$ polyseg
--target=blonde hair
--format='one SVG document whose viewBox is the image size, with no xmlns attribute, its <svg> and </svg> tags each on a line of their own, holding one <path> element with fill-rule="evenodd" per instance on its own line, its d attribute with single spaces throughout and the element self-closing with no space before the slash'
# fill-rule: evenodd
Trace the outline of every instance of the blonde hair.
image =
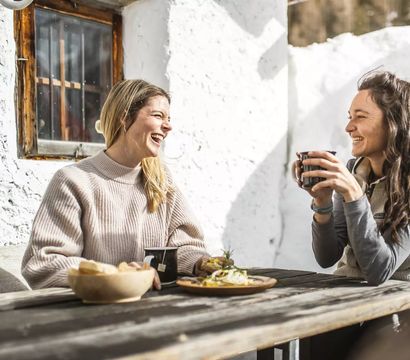
<svg viewBox="0 0 410 360">
<path fill-rule="evenodd" d="M 168 93 L 161 88 L 142 80 L 124 80 L 114 85 L 107 97 L 102 109 L 99 123 L 97 125 L 104 136 L 107 149 L 115 143 L 119 135 L 121 128 L 127 129 L 132 125 L 136 118 L 140 109 L 144 107 L 152 96 L 165 96 L 170 103 L 170 97 Z M 166 201 L 167 194 L 171 189 L 165 170 L 159 157 L 152 157 L 148 158 L 144 158 L 141 162 L 145 192 L 148 200 L 148 212 L 154 212 L 157 210 L 160 204 Z"/>
</svg>

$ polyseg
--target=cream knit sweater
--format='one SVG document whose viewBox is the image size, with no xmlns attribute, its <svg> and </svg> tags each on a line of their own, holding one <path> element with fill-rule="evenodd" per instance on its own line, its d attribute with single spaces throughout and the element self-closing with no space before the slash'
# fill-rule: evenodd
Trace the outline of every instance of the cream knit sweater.
<svg viewBox="0 0 410 360">
<path fill-rule="evenodd" d="M 161 205 L 155 213 L 148 213 L 147 201 L 142 182 L 141 168 L 129 168 L 118 164 L 101 151 L 97 155 L 65 167 L 56 172 L 47 189 L 33 223 L 30 240 L 22 262 L 22 273 L 32 288 L 39 288 L 55 286 L 67 286 L 67 268 L 77 267 L 82 259 L 90 259 L 116 265 L 123 261 L 129 262 L 143 260 L 145 247 L 178 246 L 178 269 L 180 273 L 191 274 L 197 260 L 202 256 L 207 254 L 205 250 L 202 230 L 182 194 L 172 181 L 168 169 L 167 174 L 174 190 L 169 193 L 167 202 Z"/>
</svg>

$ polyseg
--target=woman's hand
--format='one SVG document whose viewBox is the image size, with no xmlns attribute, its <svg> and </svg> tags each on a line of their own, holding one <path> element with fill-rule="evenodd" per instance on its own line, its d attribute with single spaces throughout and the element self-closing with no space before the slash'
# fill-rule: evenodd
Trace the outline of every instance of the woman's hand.
<svg viewBox="0 0 410 360">
<path fill-rule="evenodd" d="M 204 256 L 199 259 L 195 265 L 194 270 L 194 275 L 203 277 L 208 275 L 214 272 L 215 271 L 227 266 L 235 264 L 233 263 L 235 262 L 231 259 L 225 259 L 227 258 L 223 256 L 217 257 L 212 257 Z"/>
<path fill-rule="evenodd" d="M 315 200 L 316 205 L 320 207 L 325 207 L 329 205 L 332 201 L 332 196 L 333 190 L 329 188 L 319 189 L 319 191 L 313 191 L 313 188 L 308 188 L 303 186 L 303 176 L 308 172 L 303 172 L 302 176 L 302 162 L 299 158 L 298 160 L 294 161 L 292 165 L 292 173 L 293 179 L 297 182 L 298 186 L 308 192 Z M 299 157 L 301 155 L 298 153 L 295 154 Z"/>
<path fill-rule="evenodd" d="M 156 269 L 151 267 L 150 265 L 146 263 L 131 262 L 127 264 L 130 266 L 139 269 L 147 269 L 151 268 L 151 269 L 155 270 L 154 278 L 153 283 L 153 287 L 157 290 L 161 290 L 161 284 L 158 273 Z"/>
<path fill-rule="evenodd" d="M 330 191 L 330 199 L 331 197 L 331 191 L 333 190 L 341 194 L 346 202 L 349 202 L 357 200 L 363 196 L 363 192 L 361 188 L 354 177 L 346 167 L 346 166 L 339 161 L 335 155 L 325 151 L 312 151 L 308 153 L 311 158 L 303 160 L 303 165 L 321 166 L 325 170 L 316 170 L 303 172 L 303 177 L 321 177 L 326 179 L 314 185 L 309 191 L 314 198 L 317 206 L 321 206 L 325 205 L 324 198 Z"/>
</svg>

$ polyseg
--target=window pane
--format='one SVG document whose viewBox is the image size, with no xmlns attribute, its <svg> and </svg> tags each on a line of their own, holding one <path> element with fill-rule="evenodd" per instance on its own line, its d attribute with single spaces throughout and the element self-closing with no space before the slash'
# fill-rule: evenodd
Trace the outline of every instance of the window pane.
<svg viewBox="0 0 410 360">
<path fill-rule="evenodd" d="M 80 83 L 82 78 L 81 74 L 82 47 L 82 32 L 81 23 L 79 20 L 72 18 L 73 19 L 68 18 L 64 25 L 65 62 L 65 75 L 67 80 Z"/>
<path fill-rule="evenodd" d="M 49 60 L 49 47 L 50 33 L 49 35 L 50 28 L 50 24 L 51 20 L 44 16 L 42 12 L 38 11 L 36 15 L 36 22 L 37 26 L 36 37 L 36 60 L 37 58 L 36 66 L 37 76 L 42 77 L 49 77 L 49 71 L 50 67 Z"/>
<path fill-rule="evenodd" d="M 103 137 L 95 131 L 95 122 L 98 118 L 103 103 L 112 85 L 112 29 L 109 25 L 61 14 L 53 11 L 36 8 L 36 49 L 37 117 L 38 138 L 43 139 L 86 142 L 104 142 Z"/>
<path fill-rule="evenodd" d="M 111 32 L 102 31 L 95 26 L 87 25 L 85 33 L 85 43 L 89 44 L 85 49 L 85 80 L 87 84 L 103 87 L 107 86 L 107 80 L 111 78 L 111 43 L 112 45 L 111 36 Z"/>
<path fill-rule="evenodd" d="M 36 14 L 35 18 L 36 26 L 36 30 L 35 34 L 36 40 L 36 59 L 37 77 L 49 77 L 51 69 L 51 77 L 59 78 L 60 73 L 59 69 L 60 57 L 60 53 L 58 50 L 58 39 L 59 25 L 57 16 L 51 12 L 38 9 L 36 9 Z M 51 66 L 49 65 L 51 60 Z"/>
<path fill-rule="evenodd" d="M 37 84 L 37 104 L 36 108 L 37 110 L 36 115 L 38 126 L 38 133 L 40 138 L 45 139 L 52 139 L 51 132 L 51 125 L 49 120 L 50 118 L 50 97 L 49 86 L 40 84 Z"/>
<path fill-rule="evenodd" d="M 38 137 L 41 139 L 56 140 L 61 139 L 60 115 L 60 89 L 57 87 L 50 87 L 50 86 L 38 83 L 36 94 L 37 100 L 36 113 Z"/>
<path fill-rule="evenodd" d="M 101 95 L 95 93 L 87 92 L 85 96 L 85 112 L 86 118 L 90 119 L 86 126 L 87 127 L 86 132 L 87 136 L 89 136 L 89 141 L 93 142 L 104 143 L 104 139 L 103 136 L 95 131 L 95 122 L 99 117 L 100 110 L 102 106 Z"/>
<path fill-rule="evenodd" d="M 79 90 L 71 89 L 66 89 L 66 113 L 67 129 L 68 133 L 67 136 L 70 140 L 75 141 L 90 141 L 83 136 L 83 129 L 81 107 L 81 93 Z"/>
</svg>

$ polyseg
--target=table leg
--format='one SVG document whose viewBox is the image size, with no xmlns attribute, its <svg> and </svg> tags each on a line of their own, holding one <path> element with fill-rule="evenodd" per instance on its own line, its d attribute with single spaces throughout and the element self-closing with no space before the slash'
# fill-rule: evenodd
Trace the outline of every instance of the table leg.
<svg viewBox="0 0 410 360">
<path fill-rule="evenodd" d="M 271 348 L 259 350 L 257 352 L 257 360 L 274 360 L 274 347 Z"/>
<path fill-rule="evenodd" d="M 257 351 L 257 360 L 276 360 L 275 353 L 275 349 L 280 349 L 282 354 L 281 360 L 299 360 L 299 339 L 295 339 L 286 343 L 274 346 L 274 347 Z"/>
<path fill-rule="evenodd" d="M 296 339 L 292 340 L 287 343 L 280 345 L 282 348 L 282 360 L 299 360 L 299 339 Z"/>
</svg>

